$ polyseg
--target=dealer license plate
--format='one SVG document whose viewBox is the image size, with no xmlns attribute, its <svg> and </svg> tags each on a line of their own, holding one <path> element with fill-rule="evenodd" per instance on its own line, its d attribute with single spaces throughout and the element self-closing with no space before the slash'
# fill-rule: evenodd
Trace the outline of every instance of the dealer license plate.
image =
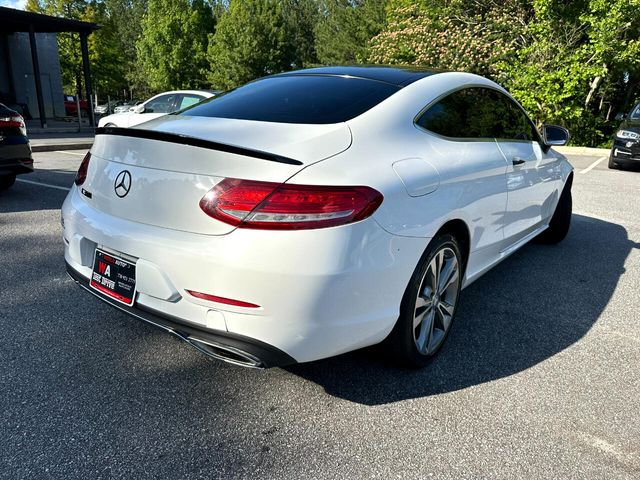
<svg viewBox="0 0 640 480">
<path fill-rule="evenodd" d="M 95 253 L 93 270 L 90 282 L 91 287 L 116 300 L 127 305 L 133 305 L 135 296 L 135 264 L 96 248 Z"/>
</svg>

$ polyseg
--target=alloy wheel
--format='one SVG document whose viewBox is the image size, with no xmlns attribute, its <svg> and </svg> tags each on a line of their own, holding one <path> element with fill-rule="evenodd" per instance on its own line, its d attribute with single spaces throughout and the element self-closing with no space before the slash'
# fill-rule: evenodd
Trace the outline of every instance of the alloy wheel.
<svg viewBox="0 0 640 480">
<path fill-rule="evenodd" d="M 451 325 L 460 288 L 460 266 L 457 256 L 451 248 L 444 246 L 436 252 L 429 263 L 419 288 L 415 304 L 413 323 L 413 336 L 416 348 L 423 355 L 430 356 L 436 352 L 444 340 Z"/>
</svg>

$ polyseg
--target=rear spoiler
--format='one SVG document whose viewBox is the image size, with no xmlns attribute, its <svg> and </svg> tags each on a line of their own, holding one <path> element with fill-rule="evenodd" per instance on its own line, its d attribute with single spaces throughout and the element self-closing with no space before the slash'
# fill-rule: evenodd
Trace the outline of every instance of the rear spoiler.
<svg viewBox="0 0 640 480">
<path fill-rule="evenodd" d="M 181 144 L 256 158 L 269 161 L 291 165 L 304 165 L 300 161 L 268 152 L 201 139 L 184 135 L 152 130 L 146 130 L 134 128 L 106 127 L 100 127 L 95 129 L 95 135 L 112 135 L 148 139 L 166 142 Z"/>
</svg>

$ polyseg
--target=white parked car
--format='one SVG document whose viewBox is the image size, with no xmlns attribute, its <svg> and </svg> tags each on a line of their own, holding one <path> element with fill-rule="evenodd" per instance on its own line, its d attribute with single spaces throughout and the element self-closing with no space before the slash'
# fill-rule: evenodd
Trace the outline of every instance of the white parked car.
<svg viewBox="0 0 640 480">
<path fill-rule="evenodd" d="M 143 102 L 132 102 L 134 101 L 130 102 L 132 103 L 126 102 L 121 105 L 116 106 L 114 109 L 114 113 L 116 114 L 121 113 L 125 113 L 130 111 L 138 105 L 142 103 Z"/>
<path fill-rule="evenodd" d="M 130 105 L 125 107 L 116 107 L 116 113 L 104 117 L 99 120 L 98 127 L 131 127 L 153 119 L 185 108 L 215 96 L 221 92 L 201 90 L 179 90 L 175 91 L 165 92 L 157 95 L 140 104 L 134 106 Z"/>
<path fill-rule="evenodd" d="M 62 210 L 67 271 L 84 289 L 128 314 L 171 332 L 212 357 L 247 366 L 265 367 L 317 360 L 384 341 L 397 360 L 412 366 L 424 366 L 442 345 L 452 325 L 462 289 L 532 239 L 550 243 L 564 239 L 571 220 L 572 166 L 550 146 L 567 143 L 568 133 L 563 127 L 545 126 L 540 134 L 522 108 L 504 89 L 486 78 L 464 73 L 439 73 L 379 67 L 333 67 L 290 72 L 254 81 L 216 99 L 145 124 L 145 129 L 98 129 L 94 145 L 82 163 Z"/>
</svg>

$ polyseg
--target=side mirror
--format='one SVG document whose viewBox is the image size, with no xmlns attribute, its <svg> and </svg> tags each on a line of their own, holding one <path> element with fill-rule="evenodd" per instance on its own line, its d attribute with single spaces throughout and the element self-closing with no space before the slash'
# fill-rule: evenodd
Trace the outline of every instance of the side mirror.
<svg viewBox="0 0 640 480">
<path fill-rule="evenodd" d="M 570 138 L 569 131 L 565 128 L 560 126 L 552 125 L 543 125 L 542 130 L 542 137 L 545 145 L 550 146 L 562 146 L 567 144 Z"/>
<path fill-rule="evenodd" d="M 145 109 L 146 108 L 142 105 L 138 105 L 136 106 L 131 108 L 131 112 L 139 114 L 144 113 Z"/>
<path fill-rule="evenodd" d="M 622 113 L 618 113 L 615 117 L 616 122 L 617 121 L 621 121 L 626 119 L 626 114 Z"/>
</svg>

